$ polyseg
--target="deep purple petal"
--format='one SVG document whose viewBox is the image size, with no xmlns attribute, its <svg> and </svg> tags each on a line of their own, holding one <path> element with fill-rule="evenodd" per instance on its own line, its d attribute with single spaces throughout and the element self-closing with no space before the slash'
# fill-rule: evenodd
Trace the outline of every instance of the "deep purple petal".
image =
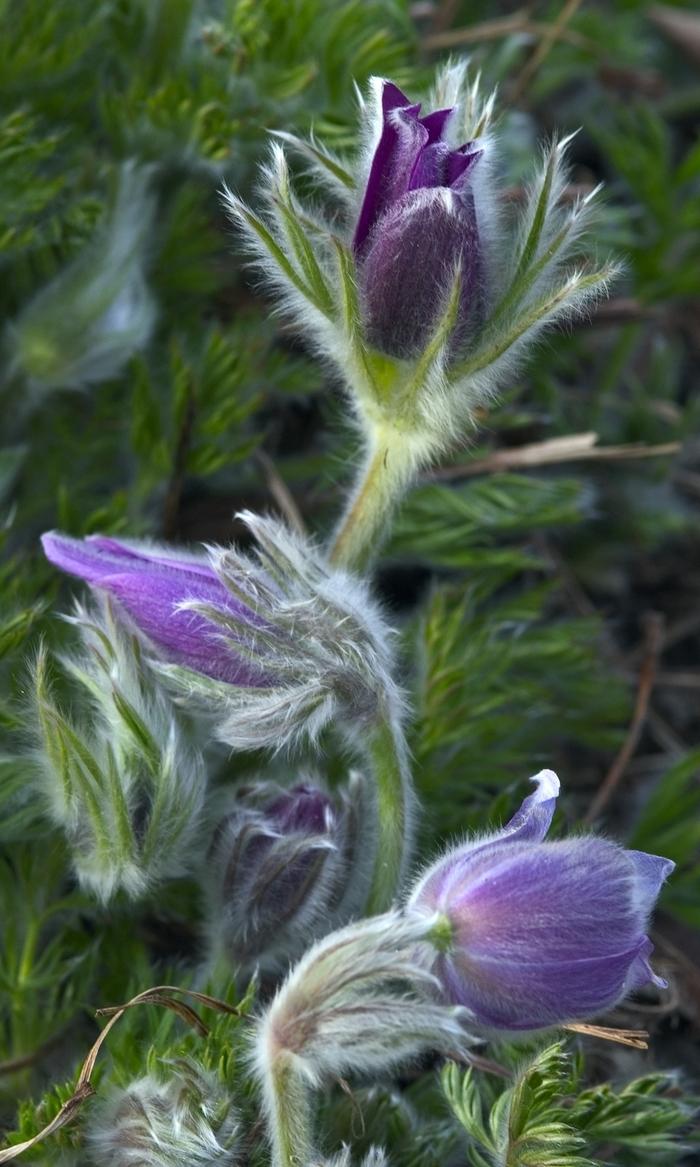
<svg viewBox="0 0 700 1167">
<path fill-rule="evenodd" d="M 381 136 L 373 157 L 353 241 L 353 248 L 357 254 L 362 251 L 376 223 L 386 210 L 408 191 L 411 174 L 421 150 L 428 140 L 428 131 L 421 125 L 417 115 L 421 106 L 410 106 L 406 108 L 394 109 L 385 119 Z"/>
<path fill-rule="evenodd" d="M 97 584 L 105 576 L 126 571 L 153 570 L 155 566 L 168 569 L 180 576 L 187 575 L 200 576 L 212 581 L 217 580 L 214 571 L 203 556 L 199 560 L 193 556 L 168 556 L 150 549 L 147 545 L 126 544 L 110 537 L 95 535 L 83 540 L 63 535 L 59 532 L 51 531 L 41 537 L 44 553 L 51 563 L 68 573 L 76 576 L 92 584 Z"/>
<path fill-rule="evenodd" d="M 451 151 L 445 143 L 437 142 L 422 149 L 417 158 L 409 179 L 409 190 L 444 186 L 448 186 L 448 168 Z"/>
<path fill-rule="evenodd" d="M 477 227 L 472 205 L 443 188 L 412 191 L 391 208 L 372 235 L 359 267 L 359 287 L 365 334 L 370 345 L 391 356 L 408 359 L 420 353 L 428 341 L 445 306 L 457 265 L 461 265 L 461 290 L 457 324 L 454 331 L 455 343 L 462 338 L 474 314 L 474 304 L 479 298 L 480 263 Z"/>
<path fill-rule="evenodd" d="M 86 543 L 121 559 L 136 560 L 142 563 L 156 564 L 174 569 L 180 573 L 185 572 L 216 580 L 215 572 L 204 555 L 165 554 L 160 550 L 146 545 L 142 546 L 127 544 L 105 536 L 94 535 L 87 537 Z"/>
<path fill-rule="evenodd" d="M 270 803 L 266 810 L 267 815 L 281 833 L 300 831 L 309 834 L 323 834 L 329 832 L 334 822 L 333 804 L 328 796 L 319 788 L 306 784 L 300 784 L 286 791 Z"/>
<path fill-rule="evenodd" d="M 196 612 L 178 610 L 178 605 L 190 601 L 212 605 L 246 621 L 248 613 L 215 578 L 212 582 L 199 578 L 194 586 L 188 578 L 174 578 L 170 573 L 124 573 L 104 578 L 99 585 L 116 598 L 132 619 L 137 629 L 151 639 L 166 658 L 203 674 L 235 685 L 256 686 L 269 684 L 263 673 L 236 656 L 230 644 L 223 641 L 221 627 Z"/>
<path fill-rule="evenodd" d="M 454 112 L 454 107 L 444 109 L 435 111 L 420 119 L 421 125 L 428 131 L 428 145 L 442 140 L 444 134 L 448 123 Z"/>
<path fill-rule="evenodd" d="M 420 151 L 409 180 L 409 189 L 414 190 L 429 187 L 447 187 L 456 192 L 462 192 L 471 176 L 470 171 L 482 155 L 483 151 L 475 150 L 470 152 L 454 151 L 446 143 L 437 142 L 426 146 Z"/>
<path fill-rule="evenodd" d="M 475 149 L 471 144 L 456 151 L 450 151 L 447 168 L 447 185 L 455 191 L 461 191 L 470 175 L 470 171 L 483 155 L 483 150 Z"/>
<path fill-rule="evenodd" d="M 403 109 L 413 107 L 420 111 L 420 105 L 416 106 L 410 100 L 393 82 L 388 81 L 384 81 L 382 87 L 382 95 L 381 99 L 382 109 L 382 113 L 386 115 L 394 109 Z"/>
<path fill-rule="evenodd" d="M 490 835 L 467 842 L 447 853 L 430 868 L 414 894 L 414 901 L 436 910 L 444 911 L 449 903 L 460 894 L 460 890 L 479 877 L 479 873 L 490 869 L 501 861 L 504 845 L 526 844 L 543 840 L 551 823 L 559 790 L 559 780 L 552 770 L 542 770 L 530 780 L 538 784 L 535 792 L 524 800 L 519 810 L 506 826 Z"/>
</svg>

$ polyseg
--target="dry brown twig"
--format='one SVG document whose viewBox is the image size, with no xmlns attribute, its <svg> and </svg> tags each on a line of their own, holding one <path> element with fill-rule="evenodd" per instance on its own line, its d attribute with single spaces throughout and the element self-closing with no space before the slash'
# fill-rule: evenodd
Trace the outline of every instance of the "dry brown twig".
<svg viewBox="0 0 700 1167">
<path fill-rule="evenodd" d="M 564 31 L 580 6 L 582 0 L 566 0 L 556 19 L 546 34 L 542 37 L 533 54 L 527 61 L 515 82 L 512 94 L 512 99 L 515 104 L 521 99 L 527 87 Z"/>
<path fill-rule="evenodd" d="M 621 1029 L 599 1026 L 587 1023 L 571 1023 L 563 1026 L 565 1030 L 614 1042 L 638 1049 L 644 1050 L 648 1048 L 648 1034 L 645 1030 Z"/>
<path fill-rule="evenodd" d="M 422 42 L 424 48 L 428 50 L 442 50 L 490 40 L 497 40 L 511 35 L 524 34 L 538 39 L 549 37 L 555 29 L 555 39 L 566 41 L 576 47 L 596 51 L 600 48 L 590 38 L 564 27 L 558 28 L 556 23 L 531 20 L 527 10 L 520 10 L 507 16 L 492 19 L 464 28 L 442 30 L 425 36 Z"/>
<path fill-rule="evenodd" d="M 681 443 L 673 442 L 652 446 L 640 443 L 597 447 L 598 436 L 594 431 L 549 439 L 515 448 L 499 450 L 463 464 L 439 468 L 433 471 L 426 477 L 430 480 L 447 480 L 515 469 L 523 469 L 580 460 L 601 461 L 624 460 L 671 455 L 679 451 Z"/>
<path fill-rule="evenodd" d="M 645 620 L 645 652 L 639 674 L 638 690 L 632 719 L 622 746 L 583 818 L 584 824 L 590 824 L 598 818 L 613 795 L 637 747 L 646 719 L 652 691 L 654 686 L 658 661 L 663 647 L 663 617 L 657 613 L 648 613 Z"/>
<path fill-rule="evenodd" d="M 84 1061 L 73 1093 L 52 1120 L 29 1140 L 0 1150 L 0 1164 L 10 1162 L 72 1121 L 85 1100 L 92 1096 L 95 1092 L 91 1079 L 99 1052 L 112 1028 L 130 1008 L 144 1004 L 160 1005 L 174 1012 L 195 1029 L 202 1036 L 206 1036 L 209 1030 L 192 1008 L 183 1002 L 172 998 L 172 994 L 187 996 L 218 1011 L 240 1016 L 240 1012 L 237 1008 L 209 995 L 175 986 L 161 985 L 144 991 L 120 1006 L 97 1009 L 97 1015 L 107 1015 L 111 1017 L 94 1043 Z"/>
<path fill-rule="evenodd" d="M 306 535 L 306 527 L 300 511 L 286 483 L 279 473 L 272 459 L 263 450 L 257 450 L 255 456 L 265 476 L 267 487 L 277 505 L 289 524 L 302 535 Z"/>
</svg>

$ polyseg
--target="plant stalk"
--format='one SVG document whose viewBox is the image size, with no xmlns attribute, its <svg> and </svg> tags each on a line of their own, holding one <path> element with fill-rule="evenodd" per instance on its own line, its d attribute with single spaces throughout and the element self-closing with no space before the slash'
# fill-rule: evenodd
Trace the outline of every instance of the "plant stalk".
<svg viewBox="0 0 700 1167">
<path fill-rule="evenodd" d="M 409 437 L 392 428 L 381 426 L 373 433 L 367 455 L 354 491 L 350 498 L 344 515 L 339 524 L 328 553 L 330 562 L 335 566 L 355 570 L 362 569 L 377 552 L 389 520 L 411 477 L 412 461 Z"/>
<path fill-rule="evenodd" d="M 398 717 L 385 713 L 375 727 L 369 742 L 368 751 L 375 782 L 377 805 L 377 835 L 375 860 L 366 909 L 367 916 L 379 914 L 390 908 L 400 887 L 410 853 L 413 813 L 415 798 L 411 778 L 408 750 Z"/>
<path fill-rule="evenodd" d="M 269 1127 L 272 1143 L 272 1167 L 308 1167 L 313 1157 L 312 1132 L 312 1113 L 308 1087 L 295 1068 L 290 1053 L 285 1050 L 279 1050 L 269 1068 L 267 1086 Z"/>
</svg>

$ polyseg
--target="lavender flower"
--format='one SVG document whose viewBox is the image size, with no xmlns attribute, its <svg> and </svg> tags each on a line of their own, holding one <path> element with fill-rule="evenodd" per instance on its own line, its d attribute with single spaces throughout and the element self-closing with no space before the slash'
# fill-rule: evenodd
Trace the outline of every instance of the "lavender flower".
<svg viewBox="0 0 700 1167">
<path fill-rule="evenodd" d="M 114 597 L 139 631 L 147 636 L 167 658 L 195 671 L 234 685 L 258 685 L 266 683 L 263 674 L 225 644 L 219 634 L 218 624 L 189 609 L 190 602 L 205 603 L 253 629 L 260 624 L 252 610 L 233 595 L 220 580 L 204 555 L 190 555 L 180 550 L 159 548 L 145 544 L 125 543 L 109 537 L 91 536 L 84 540 L 74 539 L 56 532 L 50 532 L 41 537 L 44 552 L 51 563 Z"/>
<path fill-rule="evenodd" d="M 446 999 L 471 1009 L 475 1026 L 494 1031 L 532 1030 L 589 1017 L 615 1006 L 627 993 L 650 982 L 663 987 L 666 983 L 653 972 L 647 960 L 653 948 L 645 933 L 650 914 L 662 884 L 675 865 L 667 859 L 620 847 L 612 842 L 591 836 L 544 843 L 554 810 L 560 783 L 554 773 L 545 770 L 536 776 L 537 788 L 502 831 L 452 850 L 430 867 L 412 893 L 409 911 L 443 918 L 434 935 L 438 953 L 433 965 Z"/>
<path fill-rule="evenodd" d="M 347 788 L 333 799 L 317 785 L 305 782 L 286 789 L 265 781 L 238 793 L 232 808 L 217 827 L 206 870 L 209 897 L 210 949 L 214 961 L 221 953 L 232 964 L 245 967 L 256 964 L 273 969 L 300 955 L 311 939 L 344 922 L 364 903 L 375 850 L 372 806 L 365 781 L 354 773 Z"/>
<path fill-rule="evenodd" d="M 382 131 L 372 159 L 353 242 L 365 335 L 371 346 L 391 356 L 407 359 L 421 353 L 445 310 L 455 278 L 459 281 L 452 341 L 463 338 L 471 318 L 478 318 L 483 270 L 472 178 L 485 149 L 470 141 L 453 150 L 448 132 L 456 110 L 442 109 L 420 118 L 421 104 L 413 104 L 394 84 L 384 81 L 381 92 Z"/>
<path fill-rule="evenodd" d="M 210 548 L 207 556 L 95 536 L 80 541 L 52 532 L 43 537 L 44 552 L 53 564 L 115 597 L 123 613 L 153 649 L 152 664 L 181 698 L 195 702 L 216 720 L 218 737 L 237 748 L 286 747 L 304 733 L 314 738 L 332 717 L 360 725 L 371 722 L 382 704 L 400 702 L 391 677 L 390 634 L 370 594 L 367 584 L 341 570 L 331 570 L 315 547 L 277 522 L 247 513 L 241 515 L 256 540 L 256 556 L 243 554 L 235 548 Z"/>
</svg>

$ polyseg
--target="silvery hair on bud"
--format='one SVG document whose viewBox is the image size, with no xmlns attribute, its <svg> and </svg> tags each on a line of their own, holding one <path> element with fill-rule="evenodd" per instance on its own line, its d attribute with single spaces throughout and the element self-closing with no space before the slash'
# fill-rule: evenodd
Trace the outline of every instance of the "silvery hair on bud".
<svg viewBox="0 0 700 1167">
<path fill-rule="evenodd" d="M 143 665 L 135 640 L 113 619 L 110 604 L 102 600 L 89 609 L 77 605 L 73 616 L 66 618 L 79 632 L 82 651 L 58 658 L 64 672 L 72 680 L 82 701 L 74 703 L 82 715 L 74 721 L 57 704 L 49 677 L 47 652 L 40 648 L 35 664 L 35 711 L 41 737 L 35 759 L 49 815 L 66 833 L 76 874 L 81 884 L 105 903 L 120 889 L 135 899 L 164 880 L 179 877 L 192 870 L 204 811 L 206 772 L 201 752 L 187 739 L 172 703 Z"/>
<path fill-rule="evenodd" d="M 258 968 L 269 971 L 286 970 L 316 938 L 348 922 L 366 902 L 376 854 L 376 801 L 372 783 L 356 772 L 351 772 L 346 786 L 327 796 L 317 778 L 301 779 L 327 803 L 325 822 L 321 828 L 277 826 L 267 813 L 267 805 L 284 795 L 284 789 L 271 782 L 258 782 L 221 805 L 221 818 L 201 874 L 207 902 L 207 945 L 210 963 L 216 965 L 222 957 L 235 967 L 249 973 Z"/>
<path fill-rule="evenodd" d="M 125 1088 L 113 1088 L 91 1114 L 86 1133 L 88 1147 L 95 1167 L 232 1167 L 237 1159 L 237 1121 L 229 1100 L 216 1076 L 189 1062 L 173 1062 L 171 1076 L 166 1078 L 150 1074 L 138 1079 Z"/>
<path fill-rule="evenodd" d="M 314 742 L 331 720 L 352 728 L 371 723 L 382 705 L 398 718 L 403 702 L 393 677 L 392 633 L 366 580 L 330 566 L 312 541 L 290 530 L 278 520 L 244 511 L 240 516 L 255 538 L 257 558 L 234 547 L 209 549 L 212 567 L 223 584 L 258 618 L 257 623 L 194 600 L 181 604 L 182 609 L 195 611 L 218 624 L 221 641 L 229 644 L 232 654 L 245 654 L 268 678 L 257 687 L 238 687 L 200 678 L 170 665 L 160 665 L 158 670 L 189 698 L 204 698 L 204 704 L 215 711 L 217 737 L 238 749 L 268 748 L 276 751 L 295 745 L 303 736 Z"/>
<path fill-rule="evenodd" d="M 307 952 L 285 981 L 258 1026 L 254 1059 L 271 1114 L 275 1108 L 271 1088 L 273 1066 L 279 1057 L 291 1061 L 299 1077 L 313 1087 L 332 1077 L 348 1072 L 367 1074 L 384 1073 L 428 1051 L 456 1054 L 465 1050 L 472 1040 L 464 1027 L 467 1011 L 438 1003 L 435 994 L 438 983 L 428 967 L 432 947 L 427 942 L 434 921 L 407 917 L 395 911 L 350 925 L 325 937 Z"/>
<path fill-rule="evenodd" d="M 354 1167 L 350 1148 L 344 1144 L 341 1150 L 330 1158 L 318 1159 L 317 1163 L 308 1165 L 310 1167 Z M 389 1161 L 383 1148 L 372 1146 L 359 1163 L 359 1167 L 389 1167 Z"/>
</svg>

